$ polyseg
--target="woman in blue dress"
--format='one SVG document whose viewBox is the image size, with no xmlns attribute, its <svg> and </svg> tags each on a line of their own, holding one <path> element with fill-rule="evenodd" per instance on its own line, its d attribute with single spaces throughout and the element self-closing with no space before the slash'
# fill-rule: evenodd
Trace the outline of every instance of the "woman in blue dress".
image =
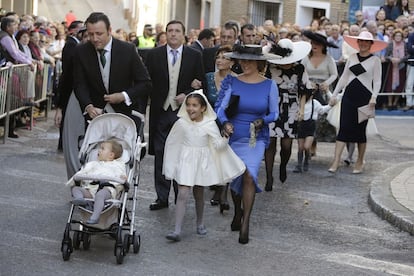
<svg viewBox="0 0 414 276">
<path fill-rule="evenodd" d="M 228 57 L 239 60 L 243 73 L 236 77 L 229 75 L 222 83 L 218 99 L 216 103 L 216 108 L 219 120 L 223 127 L 223 135 L 230 137 L 229 144 L 234 151 L 243 161 L 247 168 L 244 174 L 233 181 L 230 186 L 235 209 L 235 213 L 231 226 L 232 231 L 239 231 L 239 243 L 246 244 L 249 240 L 249 221 L 255 198 L 255 194 L 262 191 L 258 185 L 258 174 L 265 150 L 269 143 L 269 129 L 268 124 L 276 120 L 279 114 L 278 107 L 278 89 L 275 81 L 263 77 L 266 66 L 266 60 L 275 58 L 279 56 L 268 54 L 263 54 L 261 46 L 253 45 L 235 45 L 232 53 L 224 54 Z"/>
</svg>

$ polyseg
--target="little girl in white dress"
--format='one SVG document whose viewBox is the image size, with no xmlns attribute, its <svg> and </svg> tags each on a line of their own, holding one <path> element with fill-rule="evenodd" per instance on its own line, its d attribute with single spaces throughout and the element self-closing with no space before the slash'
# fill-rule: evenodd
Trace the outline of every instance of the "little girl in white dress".
<svg viewBox="0 0 414 276">
<path fill-rule="evenodd" d="M 216 114 L 200 89 L 191 93 L 187 96 L 178 113 L 179 118 L 172 128 L 167 138 L 165 146 L 163 168 L 163 173 L 167 179 L 174 180 L 178 183 L 178 193 L 176 207 L 176 212 L 175 231 L 168 234 L 166 238 L 173 241 L 180 241 L 181 228 L 185 212 L 186 203 L 192 187 L 195 200 L 197 223 L 197 233 L 204 236 L 207 232 L 203 222 L 204 198 L 204 187 L 226 183 L 243 174 L 245 170 L 245 166 L 241 159 L 234 153 L 228 144 L 228 139 L 221 136 L 219 129 L 216 123 Z"/>
</svg>

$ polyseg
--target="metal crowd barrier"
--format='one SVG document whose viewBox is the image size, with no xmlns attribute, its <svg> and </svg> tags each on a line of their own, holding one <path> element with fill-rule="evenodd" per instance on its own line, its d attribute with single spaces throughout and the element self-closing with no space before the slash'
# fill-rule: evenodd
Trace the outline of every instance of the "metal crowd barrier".
<svg viewBox="0 0 414 276">
<path fill-rule="evenodd" d="M 8 82 L 9 68 L 7 67 L 2 67 L 4 68 L 0 68 L 0 118 L 3 118 L 3 116 L 6 112 L 6 101 Z"/>
<path fill-rule="evenodd" d="M 391 62 L 387 61 L 382 64 L 383 74 L 382 78 L 381 89 L 377 97 L 386 96 L 400 96 L 404 97 L 407 95 L 414 95 L 414 92 L 407 92 L 405 91 L 399 92 L 385 91 L 385 87 L 389 77 L 389 75 L 391 72 Z M 337 65 L 338 73 L 343 71 L 343 67 L 341 71 L 339 66 L 344 66 L 344 64 L 341 64 L 343 65 L 337 63 Z M 408 59 L 408 61 L 414 62 L 414 59 Z M 339 73 L 338 77 L 337 82 L 341 76 Z"/>
<path fill-rule="evenodd" d="M 381 92 L 377 95 L 380 96 L 387 96 L 389 95 L 396 96 L 400 95 L 398 96 L 414 95 L 414 92 L 410 92 L 410 93 L 404 91 L 402 92 L 389 92 L 383 91 L 385 92 Z"/>
<path fill-rule="evenodd" d="M 10 116 L 25 110 L 29 110 L 30 114 L 30 130 L 33 126 L 33 110 L 34 106 L 48 100 L 48 79 L 49 65 L 45 64 L 42 68 L 32 71 L 29 65 L 14 65 L 10 67 L 6 67 L 0 68 L 0 119 L 4 119 L 3 145 L 9 133 Z M 47 107 L 45 110 L 45 116 L 47 119 Z"/>
<path fill-rule="evenodd" d="M 385 63 L 384 61 L 383 70 L 385 66 L 385 74 L 383 74 L 382 87 L 382 88 L 378 96 L 399 96 L 414 95 L 414 92 L 408 93 L 405 91 L 399 92 L 385 91 L 385 87 L 387 83 L 388 80 L 389 82 L 389 74 L 392 74 L 392 66 L 391 62 L 387 61 Z M 413 62 L 414 60 L 410 59 L 407 60 Z M 406 67 L 407 68 L 408 64 Z"/>
</svg>

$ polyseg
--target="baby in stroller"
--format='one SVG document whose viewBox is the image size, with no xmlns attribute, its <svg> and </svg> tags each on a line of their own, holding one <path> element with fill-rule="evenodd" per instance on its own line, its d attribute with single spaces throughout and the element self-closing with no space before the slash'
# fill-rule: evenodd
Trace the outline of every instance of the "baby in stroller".
<svg viewBox="0 0 414 276">
<path fill-rule="evenodd" d="M 88 198 L 94 198 L 93 212 L 89 219 L 85 222 L 88 224 L 98 224 L 100 215 L 104 208 L 105 200 L 117 198 L 116 197 L 119 191 L 123 189 L 122 184 L 127 180 L 125 164 L 120 158 L 123 152 L 123 148 L 121 144 L 114 140 L 108 140 L 100 143 L 98 151 L 98 160 L 89 162 L 70 179 L 66 184 L 72 187 L 71 190 L 73 198 L 72 204 L 88 208 L 91 207 L 92 202 L 85 199 Z M 104 182 L 86 181 L 82 181 L 80 187 L 75 179 L 80 179 L 84 178 L 93 180 L 94 176 L 99 176 L 99 179 L 105 178 L 112 181 Z"/>
</svg>

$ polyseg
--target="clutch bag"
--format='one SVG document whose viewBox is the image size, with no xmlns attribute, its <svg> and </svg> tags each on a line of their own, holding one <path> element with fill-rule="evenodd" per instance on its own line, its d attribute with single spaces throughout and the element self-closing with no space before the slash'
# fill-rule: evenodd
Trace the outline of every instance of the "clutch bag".
<svg viewBox="0 0 414 276">
<path fill-rule="evenodd" d="M 239 95 L 231 95 L 227 108 L 226 107 L 225 111 L 227 118 L 231 118 L 235 116 L 237 114 L 238 110 L 238 108 L 240 97 Z"/>
<path fill-rule="evenodd" d="M 369 119 L 370 118 L 374 118 L 375 116 L 375 109 L 371 109 L 369 105 L 369 104 L 367 105 L 363 105 L 365 106 L 358 107 L 358 123 L 360 123 Z"/>
</svg>

